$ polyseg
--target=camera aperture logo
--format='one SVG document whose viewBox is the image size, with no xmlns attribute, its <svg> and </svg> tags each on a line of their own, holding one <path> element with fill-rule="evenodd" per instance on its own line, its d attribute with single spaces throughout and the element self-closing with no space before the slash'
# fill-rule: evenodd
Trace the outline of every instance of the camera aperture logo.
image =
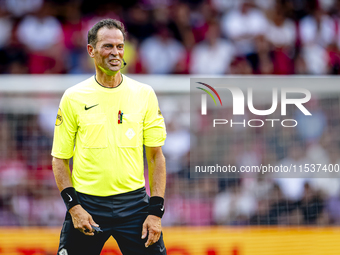
<svg viewBox="0 0 340 255">
<path fill-rule="evenodd" d="M 201 113 L 202 115 L 206 115 L 207 113 L 207 98 L 206 94 L 202 94 L 201 109 Z M 218 98 L 220 102 L 220 103 L 222 107 L 222 102 L 220 97 L 216 90 L 211 86 L 207 84 L 200 82 L 196 82 L 207 87 L 213 91 Z M 213 95 L 207 90 L 200 87 L 197 87 L 197 88 L 202 90 L 206 92 L 206 93 L 210 95 L 210 96 L 213 100 L 215 104 L 216 105 L 217 105 L 216 101 Z"/>
<path fill-rule="evenodd" d="M 305 116 L 312 115 L 303 104 L 307 103 L 311 98 L 311 94 L 309 90 L 302 88 L 293 87 L 291 88 L 281 88 L 281 116 L 287 116 L 287 105 L 295 105 Z M 231 128 L 236 125 L 246 127 L 246 126 L 253 127 L 262 127 L 267 123 L 273 127 L 274 127 L 276 122 L 280 122 L 283 127 L 294 127 L 298 125 L 297 120 L 293 119 L 271 119 L 253 119 L 240 121 L 238 120 L 237 122 L 232 119 L 229 120 L 225 119 L 213 119 L 213 127 L 220 125 L 224 125 L 229 124 Z M 243 92 L 239 87 L 221 85 L 213 87 L 205 83 L 196 82 L 207 87 L 217 96 L 221 105 L 223 107 L 221 97 L 215 88 L 222 89 L 228 89 L 231 93 L 233 101 L 232 105 L 233 109 L 233 115 L 245 115 L 245 97 Z M 272 88 L 272 104 L 269 109 L 263 110 L 255 109 L 253 101 L 253 89 L 249 87 L 247 89 L 247 104 L 249 111 L 255 115 L 262 116 L 270 115 L 276 111 L 278 104 L 278 88 Z M 211 92 L 200 87 L 195 87 L 206 92 L 207 94 L 202 94 L 201 97 L 201 115 L 207 115 L 207 96 L 208 93 L 213 100 L 216 106 L 217 105 L 216 101 Z M 304 98 L 288 98 L 288 93 L 303 94 Z"/>
</svg>

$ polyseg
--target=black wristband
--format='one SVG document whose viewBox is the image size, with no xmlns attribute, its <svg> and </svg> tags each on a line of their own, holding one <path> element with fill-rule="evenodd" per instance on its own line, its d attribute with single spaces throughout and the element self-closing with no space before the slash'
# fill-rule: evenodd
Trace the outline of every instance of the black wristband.
<svg viewBox="0 0 340 255">
<path fill-rule="evenodd" d="M 163 215 L 165 210 L 164 207 L 164 198 L 156 196 L 152 196 L 154 197 L 150 197 L 148 212 L 149 215 L 154 215 L 160 217 L 161 219 Z"/>
<path fill-rule="evenodd" d="M 62 189 L 61 196 L 66 206 L 67 210 L 67 211 L 73 207 L 74 206 L 80 204 L 80 202 L 77 196 L 76 190 L 72 187 L 68 187 L 63 190 Z"/>
</svg>

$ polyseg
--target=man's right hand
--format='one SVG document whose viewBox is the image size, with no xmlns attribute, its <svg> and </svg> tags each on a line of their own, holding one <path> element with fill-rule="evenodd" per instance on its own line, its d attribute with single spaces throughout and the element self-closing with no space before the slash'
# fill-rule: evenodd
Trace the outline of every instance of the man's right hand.
<svg viewBox="0 0 340 255">
<path fill-rule="evenodd" d="M 98 227 L 100 226 L 94 222 L 91 215 L 78 204 L 69 209 L 69 213 L 71 214 L 74 227 L 76 229 L 85 234 L 85 235 L 92 236 L 94 235 L 94 229 L 90 226 L 92 225 Z"/>
</svg>

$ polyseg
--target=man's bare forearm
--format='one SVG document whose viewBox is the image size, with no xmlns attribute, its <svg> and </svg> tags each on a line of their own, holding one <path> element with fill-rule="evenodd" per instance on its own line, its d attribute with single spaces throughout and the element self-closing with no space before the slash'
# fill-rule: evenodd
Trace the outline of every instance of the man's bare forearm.
<svg viewBox="0 0 340 255">
<path fill-rule="evenodd" d="M 145 150 L 148 163 L 150 189 L 151 197 L 155 197 L 156 196 L 164 198 L 166 182 L 166 173 L 165 158 L 162 152 L 161 147 L 145 147 Z M 146 238 L 147 234 L 149 234 L 148 238 L 145 244 L 145 247 L 149 247 L 151 245 L 155 243 L 159 240 L 161 233 L 161 216 L 157 216 L 151 213 L 146 219 L 143 224 L 142 235 L 142 239 Z M 159 210 L 164 210 L 164 206 L 163 209 Z"/>
<path fill-rule="evenodd" d="M 71 214 L 74 227 L 80 231 L 84 234 L 90 236 L 94 236 L 94 230 L 90 225 L 98 227 L 100 226 L 95 223 L 90 214 L 82 208 L 80 204 L 78 204 L 69 209 L 69 213 Z M 69 159 L 61 159 L 53 157 L 52 164 L 54 174 L 57 186 L 60 192 L 66 188 L 73 187 L 71 179 L 71 174 L 69 166 Z"/>
<path fill-rule="evenodd" d="M 161 147 L 146 147 L 146 154 L 148 163 L 149 177 L 150 190 L 151 196 L 155 196 L 164 197 L 166 182 L 166 173 L 165 158 L 162 152 L 162 151 Z"/>
<path fill-rule="evenodd" d="M 53 173 L 54 173 L 56 183 L 58 188 L 60 192 L 66 188 L 68 187 L 72 187 L 71 174 L 69 166 L 69 159 L 61 159 L 53 157 L 52 162 Z"/>
</svg>

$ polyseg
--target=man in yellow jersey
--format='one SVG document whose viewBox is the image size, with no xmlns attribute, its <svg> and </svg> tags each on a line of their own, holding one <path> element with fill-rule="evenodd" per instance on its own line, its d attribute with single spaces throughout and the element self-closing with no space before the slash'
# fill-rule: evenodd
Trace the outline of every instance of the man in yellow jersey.
<svg viewBox="0 0 340 255">
<path fill-rule="evenodd" d="M 58 255 L 99 255 L 107 239 L 113 235 L 124 255 L 166 254 L 161 229 L 161 218 L 164 212 L 164 198 L 166 174 L 164 157 L 161 148 L 166 136 L 164 120 L 159 109 L 156 95 L 151 87 L 133 80 L 121 74 L 120 69 L 127 64 L 123 61 L 125 33 L 123 24 L 116 20 L 105 19 L 94 25 L 88 33 L 88 53 L 94 60 L 96 75 L 66 90 L 61 100 L 56 122 L 52 152 L 53 160 L 53 170 L 58 188 L 67 208 L 67 212 L 61 233 Z M 146 194 L 144 176 L 143 145 L 145 145 L 145 152 L 148 164 L 151 198 Z M 73 157 L 73 169 L 71 174 L 68 160 Z"/>
</svg>

